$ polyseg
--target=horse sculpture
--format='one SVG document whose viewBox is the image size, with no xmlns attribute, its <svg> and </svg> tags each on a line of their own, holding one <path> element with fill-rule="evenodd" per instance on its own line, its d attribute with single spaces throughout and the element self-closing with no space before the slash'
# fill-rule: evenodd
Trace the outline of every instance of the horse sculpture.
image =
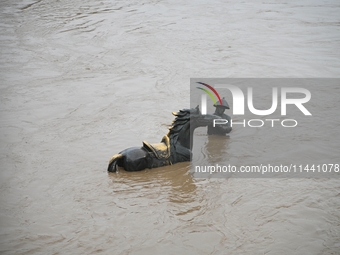
<svg viewBox="0 0 340 255">
<path fill-rule="evenodd" d="M 164 136 L 160 143 L 154 144 L 150 144 L 143 140 L 143 147 L 132 147 L 124 150 L 115 155 L 110 159 L 108 167 L 108 172 L 117 172 L 118 166 L 122 167 L 127 171 L 139 171 L 148 168 L 154 168 L 169 165 L 180 162 L 190 161 L 191 160 L 193 141 L 193 133 L 196 128 L 206 126 L 212 123 L 214 119 L 218 119 L 221 117 L 214 115 L 202 115 L 198 107 L 191 109 L 184 109 L 172 114 L 176 116 L 176 117 L 171 126 L 167 135 Z M 223 125 L 219 125 L 221 129 L 228 128 Z"/>
</svg>

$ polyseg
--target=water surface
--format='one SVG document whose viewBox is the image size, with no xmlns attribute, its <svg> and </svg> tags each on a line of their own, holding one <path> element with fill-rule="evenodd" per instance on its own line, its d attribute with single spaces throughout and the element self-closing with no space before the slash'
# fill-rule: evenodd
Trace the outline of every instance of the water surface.
<svg viewBox="0 0 340 255">
<path fill-rule="evenodd" d="M 339 179 L 196 179 L 189 173 L 190 165 L 186 163 L 134 173 L 120 172 L 113 174 L 106 173 L 107 163 L 111 155 L 127 147 L 141 145 L 141 141 L 159 142 L 174 118 L 170 112 L 189 107 L 189 78 L 194 77 L 339 77 L 339 4 L 335 1 L 262 2 L 222 1 L 199 1 L 194 5 L 177 1 L 65 1 L 5 1 L 0 2 L 0 80 L 0 158 L 1 162 L 0 185 L 0 251 L 4 254 L 246 254 L 338 254 L 340 230 Z M 277 138 L 272 136 L 259 136 L 234 130 L 223 148 L 233 161 L 241 162 L 267 152 L 267 144 Z M 337 91 L 331 91 L 332 99 L 326 106 L 338 110 Z M 204 144 L 210 141 L 203 130 L 197 132 L 197 140 Z M 250 135 L 258 141 L 256 151 L 246 145 Z M 338 132 L 334 131 L 334 144 L 330 154 L 338 152 Z M 308 139 L 324 135 L 311 127 Z M 297 137 L 295 143 L 303 144 L 305 137 Z M 204 149 L 198 157 L 210 156 Z"/>
</svg>

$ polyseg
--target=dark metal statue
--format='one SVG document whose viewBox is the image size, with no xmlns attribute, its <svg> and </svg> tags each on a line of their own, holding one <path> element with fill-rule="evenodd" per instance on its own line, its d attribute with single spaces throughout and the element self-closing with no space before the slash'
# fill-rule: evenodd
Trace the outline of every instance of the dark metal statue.
<svg viewBox="0 0 340 255">
<path fill-rule="evenodd" d="M 216 115 L 228 121 L 228 123 L 226 124 L 220 125 L 220 124 L 213 126 L 213 124 L 208 125 L 208 127 L 207 131 L 208 135 L 225 135 L 231 132 L 232 129 L 231 124 L 231 117 L 225 114 L 224 112 L 226 109 L 230 109 L 230 108 L 227 102 L 223 96 L 222 102 L 222 106 L 219 101 L 214 104 L 215 110 L 214 115 Z"/>
<path fill-rule="evenodd" d="M 172 124 L 167 135 L 165 135 L 160 143 L 154 144 L 150 144 L 143 140 L 143 147 L 132 147 L 124 150 L 115 155 L 110 159 L 108 167 L 108 172 L 115 172 L 118 167 L 122 167 L 127 171 L 139 171 L 148 168 L 154 168 L 191 160 L 193 141 L 193 135 L 195 128 L 200 127 L 207 126 L 220 117 L 208 114 L 206 115 L 202 115 L 198 106 L 194 109 L 184 109 L 172 114 L 176 116 L 176 117 Z"/>
</svg>

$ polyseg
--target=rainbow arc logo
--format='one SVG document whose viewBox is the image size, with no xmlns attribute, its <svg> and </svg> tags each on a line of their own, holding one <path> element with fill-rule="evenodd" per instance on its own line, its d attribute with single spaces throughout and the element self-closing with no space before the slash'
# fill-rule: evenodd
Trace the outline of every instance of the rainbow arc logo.
<svg viewBox="0 0 340 255">
<path fill-rule="evenodd" d="M 216 90 L 211 85 L 201 82 L 197 82 L 197 83 L 202 85 L 206 87 L 207 88 L 197 87 L 197 88 L 204 91 L 205 93 L 207 93 L 202 95 L 201 102 L 201 110 L 203 115 L 207 114 L 207 106 L 206 94 L 208 94 L 214 103 L 214 106 L 218 101 L 222 106 L 222 101 L 220 96 Z"/>
</svg>

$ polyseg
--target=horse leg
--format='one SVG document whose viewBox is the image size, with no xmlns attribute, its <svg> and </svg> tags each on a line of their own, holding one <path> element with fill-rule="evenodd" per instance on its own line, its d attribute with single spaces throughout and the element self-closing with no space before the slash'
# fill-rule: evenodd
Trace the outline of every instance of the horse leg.
<svg viewBox="0 0 340 255">
<path fill-rule="evenodd" d="M 109 162 L 108 168 L 108 172 L 116 172 L 118 168 L 118 166 L 122 166 L 122 161 L 124 157 L 124 155 L 120 153 L 118 154 L 116 154 L 112 156 Z"/>
</svg>

